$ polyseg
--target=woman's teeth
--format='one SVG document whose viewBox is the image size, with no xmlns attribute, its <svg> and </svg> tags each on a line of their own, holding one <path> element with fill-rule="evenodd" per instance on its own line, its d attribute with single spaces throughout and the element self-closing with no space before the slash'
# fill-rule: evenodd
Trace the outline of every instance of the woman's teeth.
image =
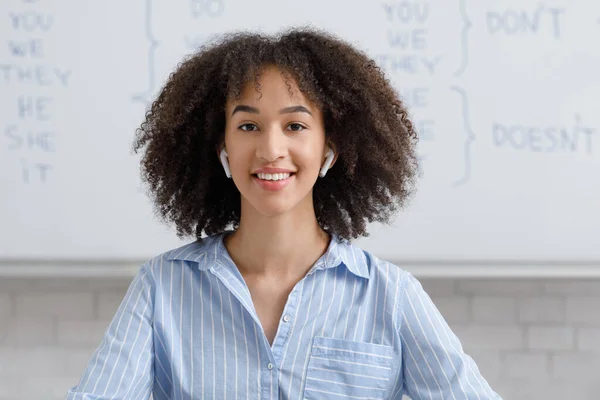
<svg viewBox="0 0 600 400">
<path fill-rule="evenodd" d="M 258 178 L 262 180 L 268 180 L 273 181 L 282 180 L 286 179 L 290 177 L 290 173 L 267 174 L 264 173 L 261 173 L 257 174 Z"/>
</svg>

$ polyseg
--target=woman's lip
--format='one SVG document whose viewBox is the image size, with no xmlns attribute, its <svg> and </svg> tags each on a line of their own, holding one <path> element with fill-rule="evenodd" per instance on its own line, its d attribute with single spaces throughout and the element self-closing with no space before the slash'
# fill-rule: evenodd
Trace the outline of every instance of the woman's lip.
<svg viewBox="0 0 600 400">
<path fill-rule="evenodd" d="M 287 186 L 291 181 L 294 178 L 295 174 L 291 174 L 288 178 L 282 180 L 272 181 L 267 180 L 263 180 L 254 175 L 253 176 L 254 181 L 259 185 L 262 189 L 270 191 L 277 191 L 281 190 Z"/>
<path fill-rule="evenodd" d="M 256 170 L 251 174 L 257 174 L 261 173 L 270 174 L 287 173 L 291 174 L 295 172 L 294 171 L 286 169 L 278 168 L 265 167 Z"/>
</svg>

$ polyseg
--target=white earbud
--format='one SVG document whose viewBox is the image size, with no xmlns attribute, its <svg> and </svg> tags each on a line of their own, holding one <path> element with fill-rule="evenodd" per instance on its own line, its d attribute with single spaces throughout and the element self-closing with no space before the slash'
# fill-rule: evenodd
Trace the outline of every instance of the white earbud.
<svg viewBox="0 0 600 400">
<path fill-rule="evenodd" d="M 326 159 L 321 169 L 319 174 L 321 177 L 325 176 L 332 163 L 335 154 L 331 148 L 329 148 L 326 157 Z"/>
<path fill-rule="evenodd" d="M 231 178 L 231 173 L 228 161 L 228 155 L 225 149 L 223 148 L 219 156 L 220 160 L 226 174 L 227 178 Z"/>
</svg>

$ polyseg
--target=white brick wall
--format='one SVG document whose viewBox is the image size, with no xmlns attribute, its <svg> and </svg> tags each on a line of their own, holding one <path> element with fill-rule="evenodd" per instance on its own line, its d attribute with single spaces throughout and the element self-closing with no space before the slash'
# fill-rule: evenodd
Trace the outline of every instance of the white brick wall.
<svg viewBox="0 0 600 400">
<path fill-rule="evenodd" d="M 560 324 L 565 322 L 566 318 L 566 298 L 555 295 L 551 296 L 542 295 L 544 296 L 517 299 L 519 302 L 518 306 L 519 322 L 524 323 L 555 323 Z"/>
<path fill-rule="evenodd" d="M 466 351 L 477 361 L 481 370 L 490 383 L 506 400 L 600 400 L 600 280 L 484 279 L 441 280 L 423 280 L 423 285 L 436 303 L 448 298 L 451 304 L 460 304 L 460 307 L 439 305 L 440 310 L 462 341 Z M 453 289 L 450 297 L 444 284 Z M 442 296 L 436 296 L 436 290 L 441 290 Z"/>
<path fill-rule="evenodd" d="M 507 400 L 600 400 L 600 280 L 566 280 L 422 279 L 423 285 L 463 343 L 464 348 L 477 362 L 482 372 L 492 386 Z M 2 278 L 0 282 L 0 400 L 44 400 L 64 399 L 67 388 L 77 382 L 130 283 L 126 280 L 83 279 L 59 280 L 20 280 Z"/>
<path fill-rule="evenodd" d="M 122 298 L 129 284 L 127 280 L 81 279 L 22 279 L 0 278 L 0 400 L 45 400 L 64 399 L 68 388 L 76 384 L 108 325 L 119 303 L 114 300 Z"/>
</svg>

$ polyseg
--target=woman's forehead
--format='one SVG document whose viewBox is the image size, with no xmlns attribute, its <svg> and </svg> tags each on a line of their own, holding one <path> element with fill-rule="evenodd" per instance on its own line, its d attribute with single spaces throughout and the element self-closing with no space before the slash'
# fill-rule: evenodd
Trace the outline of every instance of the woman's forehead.
<svg viewBox="0 0 600 400">
<path fill-rule="evenodd" d="M 285 107 L 290 107 L 301 106 L 312 111 L 321 110 L 317 105 L 309 100 L 297 87 L 291 88 L 288 86 L 267 86 L 263 85 L 256 87 L 249 83 L 240 93 L 238 98 L 234 98 L 230 96 L 227 102 L 227 108 L 230 109 L 242 105 L 251 106 L 260 109 L 266 109 L 274 107 L 278 109 Z"/>
<path fill-rule="evenodd" d="M 227 97 L 226 109 L 231 109 L 239 105 L 251 105 L 257 108 L 277 107 L 278 108 L 293 106 L 302 106 L 314 112 L 320 112 L 322 108 L 319 104 L 313 101 L 310 95 L 303 92 L 293 74 L 285 69 L 281 69 L 275 66 L 270 65 L 263 67 L 254 73 L 249 73 L 248 77 L 238 90 L 234 88 Z"/>
</svg>

